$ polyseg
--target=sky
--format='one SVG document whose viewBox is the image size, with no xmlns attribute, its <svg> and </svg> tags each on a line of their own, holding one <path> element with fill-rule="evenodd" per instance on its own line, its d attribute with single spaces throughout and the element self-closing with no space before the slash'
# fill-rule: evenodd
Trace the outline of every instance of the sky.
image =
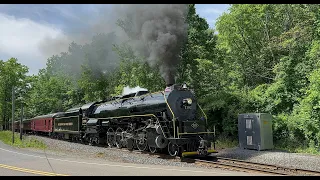
<svg viewBox="0 0 320 180">
<path fill-rule="evenodd" d="M 0 60 L 6 61 L 12 57 L 17 58 L 19 63 L 26 65 L 29 69 L 29 74 L 37 74 L 40 68 L 45 68 L 47 59 L 48 57 L 40 51 L 40 45 L 45 38 L 57 38 L 67 34 L 75 34 L 83 31 L 84 27 L 88 26 L 93 23 L 93 20 L 98 18 L 101 14 L 101 11 L 107 11 L 114 5 L 108 4 L 43 4 L 0 4 Z M 196 4 L 196 10 L 198 14 L 206 19 L 211 28 L 214 28 L 215 21 L 222 13 L 227 11 L 230 6 L 226 4 Z"/>
</svg>

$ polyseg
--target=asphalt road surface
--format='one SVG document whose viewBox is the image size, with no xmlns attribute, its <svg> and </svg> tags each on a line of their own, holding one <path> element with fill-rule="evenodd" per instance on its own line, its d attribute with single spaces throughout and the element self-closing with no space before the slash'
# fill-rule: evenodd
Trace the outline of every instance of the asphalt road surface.
<svg viewBox="0 0 320 180">
<path fill-rule="evenodd" d="M 79 159 L 70 157 L 49 155 L 44 153 L 34 152 L 30 150 L 16 148 L 3 144 L 0 140 L 0 176 L 74 176 L 237 176 L 260 175 L 264 174 L 256 174 L 240 172 L 228 171 L 220 169 L 212 169 L 169 166 L 135 164 L 114 162 L 103 160 L 96 160 L 83 158 Z"/>
</svg>

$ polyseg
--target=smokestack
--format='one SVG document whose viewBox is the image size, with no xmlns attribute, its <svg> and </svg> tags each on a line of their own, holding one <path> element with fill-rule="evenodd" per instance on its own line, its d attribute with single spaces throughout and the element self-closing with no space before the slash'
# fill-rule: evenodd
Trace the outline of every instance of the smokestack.
<svg viewBox="0 0 320 180">
<path fill-rule="evenodd" d="M 175 78 L 173 73 L 171 72 L 167 72 L 164 76 L 165 81 L 167 85 L 167 86 L 171 86 L 171 85 L 175 84 Z"/>
<path fill-rule="evenodd" d="M 165 89 L 165 92 L 169 92 L 173 90 L 173 85 L 167 85 Z"/>
</svg>

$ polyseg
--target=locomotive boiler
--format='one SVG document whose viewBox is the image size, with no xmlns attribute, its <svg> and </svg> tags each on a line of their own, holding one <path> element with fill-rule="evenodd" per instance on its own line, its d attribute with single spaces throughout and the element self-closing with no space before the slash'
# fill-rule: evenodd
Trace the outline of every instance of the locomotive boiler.
<svg viewBox="0 0 320 180">
<path fill-rule="evenodd" d="M 93 106 L 92 110 L 89 114 L 84 137 L 88 140 L 90 144 L 98 144 L 105 143 L 110 146 L 114 146 L 121 148 L 125 147 L 129 149 L 137 148 L 141 151 L 148 150 L 152 152 L 166 150 L 172 156 L 180 155 L 184 156 L 189 155 L 207 155 L 216 151 L 211 148 L 210 141 L 214 141 L 213 132 L 207 131 L 207 120 L 206 116 L 199 105 L 192 91 L 184 84 L 182 85 L 173 85 L 169 87 L 164 91 L 155 93 L 150 93 L 147 91 L 140 91 L 136 93 L 129 94 L 112 101 L 98 103 Z"/>
</svg>

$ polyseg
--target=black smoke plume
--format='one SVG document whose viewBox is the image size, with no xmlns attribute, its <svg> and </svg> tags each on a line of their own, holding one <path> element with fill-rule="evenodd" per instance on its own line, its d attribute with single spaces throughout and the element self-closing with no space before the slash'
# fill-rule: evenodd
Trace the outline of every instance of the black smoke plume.
<svg viewBox="0 0 320 180">
<path fill-rule="evenodd" d="M 186 18 L 188 10 L 188 6 L 184 4 L 152 4 L 148 5 L 123 5 L 116 11 L 127 16 L 123 19 L 119 19 L 118 23 L 132 40 L 131 45 L 137 53 L 145 58 L 150 66 L 155 67 L 159 67 L 160 72 L 166 83 L 167 84 L 175 84 L 175 75 L 177 66 L 180 62 L 180 58 L 179 56 L 181 48 L 187 37 L 187 27 Z"/>
</svg>

